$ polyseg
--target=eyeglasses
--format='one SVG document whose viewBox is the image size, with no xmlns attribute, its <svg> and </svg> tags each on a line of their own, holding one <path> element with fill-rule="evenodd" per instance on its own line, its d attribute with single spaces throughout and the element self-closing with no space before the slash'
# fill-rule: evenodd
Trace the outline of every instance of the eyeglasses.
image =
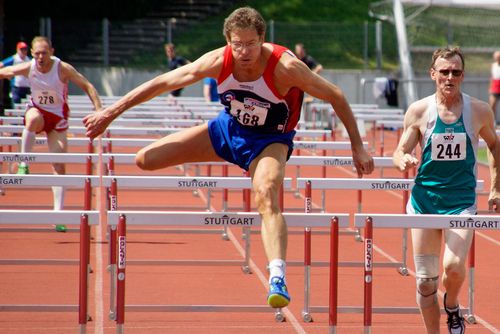
<svg viewBox="0 0 500 334">
<path fill-rule="evenodd" d="M 463 70 L 439 70 L 440 75 L 444 77 L 448 77 L 450 73 L 451 73 L 453 77 L 458 77 L 462 75 L 463 74 Z"/>
<path fill-rule="evenodd" d="M 257 47 L 258 45 L 259 47 L 259 42 L 257 41 L 251 41 L 246 43 L 237 41 L 231 41 L 230 43 L 233 50 L 238 51 L 242 50 L 243 48 L 252 49 Z"/>
</svg>

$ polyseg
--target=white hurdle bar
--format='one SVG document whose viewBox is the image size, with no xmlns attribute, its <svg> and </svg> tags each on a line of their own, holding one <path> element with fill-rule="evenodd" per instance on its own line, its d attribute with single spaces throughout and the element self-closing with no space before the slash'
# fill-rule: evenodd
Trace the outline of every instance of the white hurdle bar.
<svg viewBox="0 0 500 334">
<path fill-rule="evenodd" d="M 126 261 L 126 225 L 179 225 L 179 221 L 184 225 L 214 227 L 223 225 L 238 226 L 259 226 L 261 223 L 259 214 L 254 212 L 225 212 L 221 213 L 207 212 L 203 213 L 197 212 L 177 212 L 125 211 L 108 211 L 108 224 L 117 225 L 118 235 L 117 257 L 118 269 L 116 284 L 117 288 L 117 310 L 116 315 L 117 333 L 124 333 L 125 310 L 139 312 L 257 312 L 268 312 L 272 310 L 268 306 L 254 305 L 127 305 L 125 301 L 126 264 L 130 261 Z M 330 333 L 334 333 L 336 327 L 337 285 L 337 270 L 336 263 L 338 259 L 338 227 L 348 225 L 349 214 L 312 214 L 284 213 L 288 226 L 305 227 L 331 227 L 330 253 L 331 257 L 330 275 L 329 322 Z M 283 321 L 284 319 L 281 309 L 276 309 L 275 314 L 276 321 Z"/>
<path fill-rule="evenodd" d="M 151 135 L 167 135 L 178 131 L 182 129 L 177 127 L 165 127 L 161 128 L 141 127 L 119 127 L 111 126 L 107 130 L 114 135 L 140 135 L 144 136 Z M 300 130 L 296 130 L 296 136 L 301 137 L 307 137 L 316 138 L 321 137 L 325 134 L 330 135 L 332 131 L 324 130 Z M 22 125 L 0 125 L 0 133 L 22 133 L 24 126 Z M 69 128 L 69 133 L 85 135 L 87 129 L 83 126 L 75 126 Z"/>
<path fill-rule="evenodd" d="M 373 228 L 403 228 L 440 229 L 457 229 L 490 230 L 500 230 L 500 216 L 490 215 L 424 215 L 396 214 L 376 214 L 365 213 L 361 214 L 355 214 L 355 224 L 356 226 L 365 228 L 365 240 L 364 257 L 365 261 L 364 280 L 364 289 L 365 293 L 363 310 L 364 316 L 364 325 L 365 333 L 371 333 L 372 313 L 395 313 L 400 314 L 415 313 L 419 313 L 419 309 L 415 307 L 393 307 L 377 308 L 372 306 L 373 261 L 374 256 L 373 247 L 374 243 L 373 238 Z M 467 312 L 466 318 L 469 323 L 476 323 L 473 310 L 474 300 L 474 240 L 469 255 L 469 294 L 468 307 L 463 311 Z"/>
<path fill-rule="evenodd" d="M 297 189 L 307 189 L 308 183 L 310 183 L 311 189 L 324 190 L 357 190 L 360 192 L 363 190 L 380 190 L 403 191 L 402 212 L 406 212 L 406 204 L 409 197 L 409 191 L 414 187 L 414 179 L 398 179 L 348 178 L 297 178 Z M 398 267 L 398 272 L 405 277 L 408 273 L 407 264 L 407 230 L 403 228 L 402 245 L 402 262 L 398 263 L 380 263 L 375 265 L 383 267 Z M 478 180 L 476 186 L 476 191 L 481 191 L 484 187 L 484 180 Z M 358 196 L 357 211 L 361 214 L 362 208 L 361 196 Z M 348 262 L 340 265 L 349 266 Z"/>
<path fill-rule="evenodd" d="M 86 326 L 89 319 L 88 310 L 88 277 L 90 270 L 90 225 L 99 225 L 99 215 L 98 211 L 68 211 L 36 210 L 0 210 L 0 224 L 10 224 L 31 225 L 36 224 L 44 225 L 53 223 L 55 220 L 69 225 L 74 224 L 79 224 L 80 228 L 80 245 L 79 260 L 75 261 L 79 266 L 79 299 L 77 305 L 36 304 L 11 305 L 7 304 L 0 305 L 0 312 L 78 312 L 78 319 L 80 334 L 86 333 Z M 28 261 L 26 264 L 34 264 Z M 53 264 L 61 264 L 56 262 Z"/>
</svg>

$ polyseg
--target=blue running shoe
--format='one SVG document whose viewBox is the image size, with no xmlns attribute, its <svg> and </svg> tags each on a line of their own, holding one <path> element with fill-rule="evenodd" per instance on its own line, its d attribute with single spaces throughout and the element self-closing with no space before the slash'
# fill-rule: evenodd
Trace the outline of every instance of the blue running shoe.
<svg viewBox="0 0 500 334">
<path fill-rule="evenodd" d="M 271 277 L 270 289 L 267 301 L 269 305 L 273 308 L 282 308 L 288 305 L 290 301 L 290 297 L 283 277 Z"/>
</svg>

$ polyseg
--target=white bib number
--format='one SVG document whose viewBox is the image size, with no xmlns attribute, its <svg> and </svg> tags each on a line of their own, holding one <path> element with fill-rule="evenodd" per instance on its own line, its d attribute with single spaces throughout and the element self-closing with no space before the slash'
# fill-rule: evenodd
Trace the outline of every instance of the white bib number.
<svg viewBox="0 0 500 334">
<path fill-rule="evenodd" d="M 464 160 L 466 157 L 466 133 L 441 133 L 437 134 L 432 134 L 432 160 L 436 161 L 449 161 Z"/>
<path fill-rule="evenodd" d="M 58 100 L 56 91 L 52 91 L 48 90 L 49 91 L 35 91 L 33 95 L 35 103 L 39 105 L 53 105 L 58 103 Z"/>
<path fill-rule="evenodd" d="M 236 100 L 231 100 L 231 115 L 235 117 L 240 124 L 247 126 L 260 126 L 264 125 L 268 113 L 268 109 L 254 105 L 249 104 L 245 104 L 241 102 Z"/>
</svg>

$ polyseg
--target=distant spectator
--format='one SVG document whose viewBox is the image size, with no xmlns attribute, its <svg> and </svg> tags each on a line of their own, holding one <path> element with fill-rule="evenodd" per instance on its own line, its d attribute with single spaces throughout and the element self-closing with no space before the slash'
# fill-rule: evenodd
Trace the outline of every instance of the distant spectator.
<svg viewBox="0 0 500 334">
<path fill-rule="evenodd" d="M 204 79 L 203 84 L 203 94 L 206 102 L 218 102 L 219 98 L 217 90 L 217 83 L 216 79 L 209 77 L 208 77 Z"/>
<path fill-rule="evenodd" d="M 30 88 L 29 81 L 27 77 L 23 75 L 16 75 L 11 81 L 11 97 L 13 103 L 21 103 L 22 99 L 27 97 L 30 93 Z M 0 68 L 7 66 L 10 66 L 22 63 L 31 61 L 31 59 L 28 55 L 28 46 L 25 42 L 21 41 L 16 44 L 16 54 L 12 55 L 5 59 L 0 62 Z"/>
<path fill-rule="evenodd" d="M 495 123 L 497 119 L 496 114 L 497 105 L 500 98 L 500 51 L 496 51 L 493 55 L 494 62 L 491 65 L 491 77 L 490 92 L 489 103 L 493 112 L 495 116 Z"/>
<path fill-rule="evenodd" d="M 323 70 L 323 66 L 315 60 L 312 56 L 308 55 L 304 46 L 305 45 L 301 43 L 297 43 L 295 46 L 295 54 L 301 61 L 305 63 L 312 72 L 319 75 L 319 73 Z M 305 94 L 304 99 L 304 103 L 308 104 L 312 102 L 313 101 L 313 97 L 307 94 Z"/>
<path fill-rule="evenodd" d="M 304 46 L 305 45 L 301 43 L 297 43 L 295 46 L 295 52 L 296 56 L 306 64 L 312 72 L 318 74 L 323 70 L 323 66 L 315 60 L 312 56 L 308 55 Z"/>
<path fill-rule="evenodd" d="M 168 61 L 168 65 L 169 71 L 175 70 L 175 69 L 190 63 L 190 61 L 185 58 L 181 56 L 176 55 L 175 46 L 173 43 L 169 43 L 165 44 L 165 50 L 167 57 Z M 180 88 L 169 92 L 169 95 L 176 97 L 180 97 L 182 90 L 182 88 Z"/>
</svg>

